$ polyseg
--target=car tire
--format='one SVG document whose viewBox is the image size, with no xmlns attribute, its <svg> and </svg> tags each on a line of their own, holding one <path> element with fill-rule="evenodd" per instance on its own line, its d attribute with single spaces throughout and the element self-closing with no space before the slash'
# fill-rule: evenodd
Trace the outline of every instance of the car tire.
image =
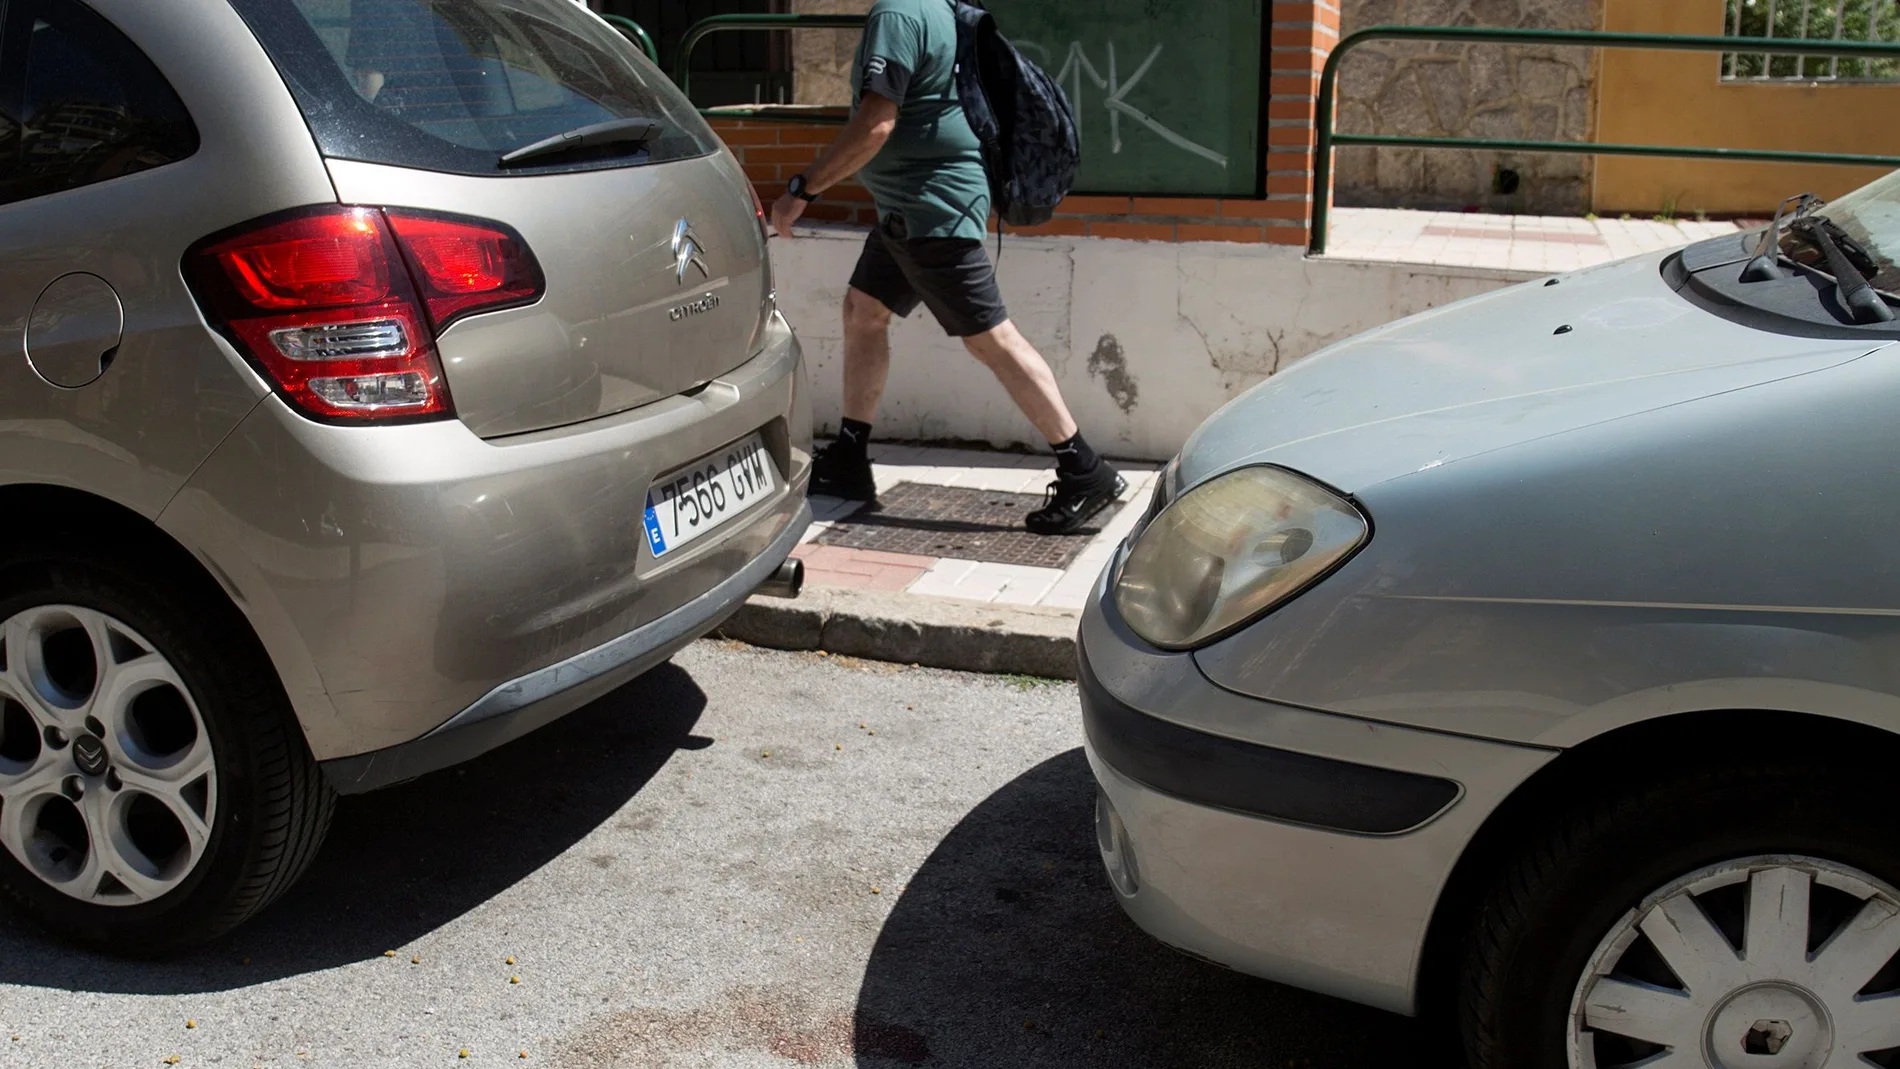
<svg viewBox="0 0 1900 1069">
<path fill-rule="evenodd" d="M 106 952 L 137 956 L 165 955 L 216 938 L 264 908 L 303 874 L 324 837 L 335 801 L 305 744 L 281 684 L 248 624 L 221 591 L 177 557 L 70 541 L 60 546 L 14 547 L 0 558 L 0 753 L 0 888 L 26 912 L 63 937 Z"/>
<path fill-rule="evenodd" d="M 1878 767 L 1854 775 L 1840 763 L 1785 761 L 1626 778 L 1641 783 L 1570 811 L 1506 864 L 1477 912 L 1460 979 L 1458 1016 L 1466 1053 L 1472 1069 L 1609 1069 L 1694 1045 L 1692 1064 L 1744 1065 L 1755 1055 L 1782 1053 L 1790 1043 L 1814 1044 L 1821 1065 L 1859 1024 L 1860 996 L 1900 990 L 1893 952 L 1900 942 L 1900 843 L 1892 834 L 1889 801 L 1873 787 L 1887 777 Z M 1795 1049 L 1784 1064 L 1809 1064 Z"/>
</svg>

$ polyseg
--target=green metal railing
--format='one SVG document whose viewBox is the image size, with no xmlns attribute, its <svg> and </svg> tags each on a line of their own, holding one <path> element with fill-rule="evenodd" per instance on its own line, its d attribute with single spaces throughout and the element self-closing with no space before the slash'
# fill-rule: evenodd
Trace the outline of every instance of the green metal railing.
<svg viewBox="0 0 1900 1069">
<path fill-rule="evenodd" d="M 675 64 L 674 79 L 682 91 L 690 95 L 690 64 L 693 51 L 700 41 L 713 33 L 749 30 L 834 29 L 860 29 L 867 21 L 864 15 L 795 14 L 739 15 L 712 15 L 693 24 L 683 36 Z M 728 108 L 701 109 L 707 115 L 731 115 L 737 112 L 750 119 L 795 121 L 807 123 L 845 123 L 845 117 L 834 114 L 752 112 L 746 105 Z"/>
<path fill-rule="evenodd" d="M 1345 56 L 1357 46 L 1375 40 L 1413 40 L 1520 45 L 1549 45 L 1730 53 L 1744 43 L 1748 52 L 1781 55 L 1879 57 L 1900 59 L 1900 43 L 1748 38 L 1584 31 L 1384 25 L 1368 28 L 1345 37 L 1333 50 L 1323 69 L 1317 105 L 1317 137 L 1309 250 L 1315 255 L 1324 254 L 1330 210 L 1333 148 L 1341 146 L 1411 147 L 1539 153 L 1581 154 L 1900 167 L 1900 156 L 1611 143 L 1421 137 L 1335 133 L 1333 129 L 1338 70 Z"/>
<path fill-rule="evenodd" d="M 640 47 L 652 62 L 657 66 L 661 60 L 654 42 L 646 30 L 634 20 L 621 16 L 602 13 L 601 17 Z"/>
</svg>

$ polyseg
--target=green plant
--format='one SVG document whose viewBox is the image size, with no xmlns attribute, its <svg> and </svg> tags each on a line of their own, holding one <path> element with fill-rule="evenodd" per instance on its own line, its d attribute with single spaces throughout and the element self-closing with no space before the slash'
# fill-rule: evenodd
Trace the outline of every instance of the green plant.
<svg viewBox="0 0 1900 1069">
<path fill-rule="evenodd" d="M 1021 691 L 1027 691 L 1050 687 L 1058 685 L 1058 680 L 1017 673 L 1004 674 L 1003 679 Z"/>
</svg>

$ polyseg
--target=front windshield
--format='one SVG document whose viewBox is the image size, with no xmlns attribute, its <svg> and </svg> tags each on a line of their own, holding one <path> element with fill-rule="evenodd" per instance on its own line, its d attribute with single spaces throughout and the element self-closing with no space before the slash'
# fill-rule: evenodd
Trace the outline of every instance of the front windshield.
<svg viewBox="0 0 1900 1069">
<path fill-rule="evenodd" d="M 1879 274 L 1871 281 L 1875 287 L 1890 294 L 1900 294 L 1900 266 L 1896 266 L 1896 259 L 1900 259 L 1900 171 L 1896 171 L 1852 193 L 1826 204 L 1820 211 L 1863 246 L 1879 265 Z M 1796 258 L 1804 261 L 1813 258 L 1812 250 L 1803 250 Z"/>
</svg>

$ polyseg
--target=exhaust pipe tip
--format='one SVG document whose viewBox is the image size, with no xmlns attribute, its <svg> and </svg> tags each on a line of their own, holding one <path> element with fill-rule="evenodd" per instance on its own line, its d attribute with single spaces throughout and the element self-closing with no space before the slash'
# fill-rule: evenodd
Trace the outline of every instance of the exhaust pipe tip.
<svg viewBox="0 0 1900 1069">
<path fill-rule="evenodd" d="M 786 560 L 757 590 L 757 594 L 770 597 L 789 599 L 798 598 L 802 592 L 805 568 L 802 561 L 794 558 Z"/>
</svg>

